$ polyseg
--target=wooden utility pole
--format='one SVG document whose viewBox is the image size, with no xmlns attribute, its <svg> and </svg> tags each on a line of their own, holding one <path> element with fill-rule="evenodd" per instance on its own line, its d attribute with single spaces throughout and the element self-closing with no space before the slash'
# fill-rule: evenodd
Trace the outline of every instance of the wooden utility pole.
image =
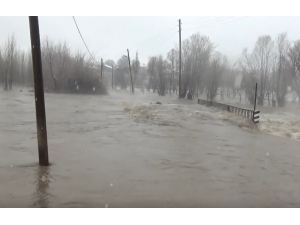
<svg viewBox="0 0 300 225">
<path fill-rule="evenodd" d="M 134 93 L 134 89 L 132 77 L 131 68 L 130 62 L 129 49 L 127 49 L 128 57 L 129 66 L 131 81 L 132 93 Z"/>
<path fill-rule="evenodd" d="M 40 44 L 39 25 L 37 16 L 29 16 L 30 33 L 31 41 L 32 61 L 33 65 L 34 79 L 34 85 L 35 99 L 36 113 L 37 131 L 38 147 L 39 161 L 39 165 L 44 166 L 49 166 L 48 151 L 47 137 L 46 118 L 45 107 L 43 82 L 42 65 L 41 53 Z"/>
<path fill-rule="evenodd" d="M 172 85 L 173 92 L 174 94 L 174 49 L 172 49 L 172 82 L 171 87 Z"/>
<path fill-rule="evenodd" d="M 256 111 L 256 106 L 257 92 L 257 84 L 256 82 L 255 89 L 255 93 L 254 106 L 254 111 Z"/>
<path fill-rule="evenodd" d="M 102 82 L 103 72 L 103 59 L 101 57 L 101 80 Z"/>
<path fill-rule="evenodd" d="M 113 70 L 114 68 L 112 64 L 112 66 L 112 90 L 113 88 Z"/>
<path fill-rule="evenodd" d="M 181 98 L 181 60 L 182 62 L 181 57 L 181 19 L 179 19 L 179 98 Z"/>
</svg>

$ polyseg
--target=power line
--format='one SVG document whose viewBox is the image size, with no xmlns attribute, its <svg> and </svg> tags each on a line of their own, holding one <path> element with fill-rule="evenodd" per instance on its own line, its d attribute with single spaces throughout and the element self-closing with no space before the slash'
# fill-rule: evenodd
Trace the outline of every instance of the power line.
<svg viewBox="0 0 300 225">
<path fill-rule="evenodd" d="M 142 45 L 150 41 L 153 41 L 153 39 L 158 39 L 156 38 L 160 37 L 158 38 L 165 37 L 166 34 L 170 34 L 168 33 L 171 32 L 174 28 L 175 30 L 176 26 L 173 26 L 172 28 L 165 30 L 161 31 L 155 35 L 149 38 L 149 37 L 143 41 L 138 44 L 141 45 Z M 160 34 L 165 33 L 162 35 Z"/>
<path fill-rule="evenodd" d="M 224 18 L 223 20 L 215 21 L 214 23 L 206 24 L 196 28 L 186 29 L 184 30 L 193 30 L 205 27 L 206 26 L 214 25 L 211 27 L 213 27 L 225 24 L 230 23 L 246 18 L 247 17 L 241 17 L 243 18 L 239 18 L 227 21 L 224 21 Z M 232 18 L 233 17 L 228 17 L 230 18 L 226 18 L 225 20 Z"/>
<path fill-rule="evenodd" d="M 229 19 L 230 18 L 232 17 L 228 17 L 224 16 L 226 17 L 209 18 L 206 18 L 206 20 L 196 22 L 198 23 L 196 24 L 195 24 L 195 20 L 194 23 L 190 22 L 191 23 L 184 23 L 184 25 L 188 25 L 192 24 L 196 25 L 208 24 L 214 24 L 214 23 Z"/>
<path fill-rule="evenodd" d="M 210 24 L 211 25 L 225 21 L 229 19 L 234 18 L 235 17 L 225 17 L 223 18 L 218 20 Z"/>
<path fill-rule="evenodd" d="M 166 43 L 170 41 L 170 37 L 171 38 L 175 36 L 173 35 L 177 33 L 177 31 L 173 31 L 167 34 L 168 35 L 161 36 L 161 40 L 157 42 L 154 42 L 150 44 L 146 45 L 140 45 L 139 48 L 141 50 L 147 50 L 154 47 L 159 47 Z"/>
<path fill-rule="evenodd" d="M 199 24 L 207 22 L 212 22 L 219 19 L 226 18 L 224 17 L 219 17 L 215 18 L 207 17 L 208 18 L 203 17 L 201 18 L 199 19 L 201 20 L 196 20 L 185 23 L 183 23 L 184 25 L 195 24 L 195 23 Z"/>
<path fill-rule="evenodd" d="M 223 16 L 218 18 L 212 19 L 207 19 L 203 21 L 200 21 L 196 24 L 194 25 L 200 25 L 204 24 L 205 25 L 214 24 L 222 21 L 227 20 L 233 17 L 229 17 Z M 192 23 L 186 23 L 188 24 L 183 24 L 185 25 L 189 25 Z"/>
<path fill-rule="evenodd" d="M 155 46 L 157 47 L 161 46 L 161 45 L 166 43 L 166 42 L 170 41 L 170 38 L 174 37 L 172 38 L 176 37 L 174 36 L 177 32 L 178 31 L 174 31 L 170 32 L 167 36 L 164 36 L 164 37 L 160 43 Z"/>
<path fill-rule="evenodd" d="M 185 29 L 188 30 L 192 30 L 196 29 L 201 28 L 204 26 L 207 26 L 216 24 L 221 23 L 227 20 L 232 18 L 233 17 L 229 17 L 225 18 L 227 17 L 223 18 L 225 17 L 217 19 L 216 20 L 210 21 L 207 23 L 202 23 L 202 26 L 200 22 L 200 24 L 201 25 L 195 28 Z"/>
<path fill-rule="evenodd" d="M 76 21 L 74 16 L 73 15 L 73 19 L 76 25 L 77 29 L 79 33 L 86 48 L 90 55 L 93 59 L 95 62 L 96 60 L 95 59 L 90 52 L 84 40 L 79 28 Z"/>
<path fill-rule="evenodd" d="M 165 30 L 156 35 L 151 37 L 152 38 L 147 38 L 147 39 L 137 44 L 136 47 L 139 49 L 149 49 L 151 46 L 151 49 L 154 45 L 157 46 L 161 46 L 161 44 L 166 42 L 168 38 L 176 32 L 176 30 L 172 30 L 176 28 L 176 26 L 173 26 L 171 29 Z M 157 40 L 160 39 L 159 44 L 156 43 L 158 42 L 153 42 L 153 40 Z M 150 44 L 145 45 L 145 44 L 150 41 L 152 41 L 152 43 Z M 164 32 L 164 34 L 162 35 L 158 35 L 162 33 Z"/>
<path fill-rule="evenodd" d="M 225 22 L 220 24 L 214 25 L 216 26 L 225 24 L 237 21 L 243 19 L 247 18 L 250 16 L 246 16 L 244 17 L 238 18 L 234 20 Z"/>
</svg>

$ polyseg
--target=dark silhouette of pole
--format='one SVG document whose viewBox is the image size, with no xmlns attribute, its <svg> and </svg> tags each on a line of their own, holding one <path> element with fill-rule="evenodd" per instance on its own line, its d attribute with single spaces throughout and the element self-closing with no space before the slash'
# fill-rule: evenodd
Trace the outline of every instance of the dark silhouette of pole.
<svg viewBox="0 0 300 225">
<path fill-rule="evenodd" d="M 134 93 L 134 89 L 132 77 L 131 68 L 130 62 L 129 49 L 127 49 L 128 57 L 129 68 L 130 72 L 131 84 L 132 89 L 132 93 Z"/>
<path fill-rule="evenodd" d="M 44 96 L 43 77 L 42 70 L 42 64 L 40 44 L 39 25 L 37 16 L 29 16 L 30 33 L 31 41 L 32 58 L 34 77 L 35 104 L 36 108 L 37 135 L 38 143 L 39 165 L 44 166 L 49 166 L 48 151 L 47 135 L 46 120 L 45 105 Z"/>
<path fill-rule="evenodd" d="M 102 82 L 103 72 L 103 59 L 101 57 L 101 69 L 100 67 L 101 71 L 101 80 Z"/>
<path fill-rule="evenodd" d="M 171 85 L 173 90 L 172 90 L 174 94 L 174 49 L 172 49 L 172 79 L 171 80 L 172 84 Z"/>
<path fill-rule="evenodd" d="M 181 19 L 179 19 L 179 98 L 181 98 Z"/>
<path fill-rule="evenodd" d="M 112 84 L 112 90 L 113 88 L 113 65 L 112 68 L 112 82 L 111 80 Z"/>
<path fill-rule="evenodd" d="M 257 84 L 256 82 L 255 90 L 255 94 L 254 107 L 254 112 L 256 110 L 256 106 L 257 92 Z"/>
</svg>

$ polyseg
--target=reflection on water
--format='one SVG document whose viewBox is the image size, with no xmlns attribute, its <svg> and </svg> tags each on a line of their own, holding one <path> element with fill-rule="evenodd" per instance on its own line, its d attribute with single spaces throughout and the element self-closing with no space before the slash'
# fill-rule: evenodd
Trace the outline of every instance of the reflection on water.
<svg viewBox="0 0 300 225">
<path fill-rule="evenodd" d="M 50 203 L 50 195 L 48 191 L 51 180 L 50 167 L 37 166 L 36 177 L 36 190 L 34 194 L 34 200 L 33 207 L 44 208 L 48 207 Z"/>
</svg>

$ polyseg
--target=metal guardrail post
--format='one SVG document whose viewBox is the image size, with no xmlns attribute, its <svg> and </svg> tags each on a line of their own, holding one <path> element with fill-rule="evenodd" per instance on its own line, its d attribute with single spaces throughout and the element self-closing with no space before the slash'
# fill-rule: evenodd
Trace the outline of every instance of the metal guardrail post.
<svg viewBox="0 0 300 225">
<path fill-rule="evenodd" d="M 257 110 L 253 111 L 253 122 L 256 123 L 254 124 L 259 123 L 259 116 L 260 110 Z"/>
</svg>

